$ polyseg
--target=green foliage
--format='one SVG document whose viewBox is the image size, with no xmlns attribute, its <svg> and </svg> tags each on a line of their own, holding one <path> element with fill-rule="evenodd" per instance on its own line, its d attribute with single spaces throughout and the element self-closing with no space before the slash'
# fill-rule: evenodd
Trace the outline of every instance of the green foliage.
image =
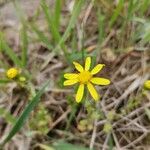
<svg viewBox="0 0 150 150">
<path fill-rule="evenodd" d="M 5 53 L 14 63 L 15 65 L 21 68 L 22 68 L 22 64 L 21 61 L 15 53 L 8 45 L 6 42 L 2 33 L 0 33 L 0 40 L 1 38 L 0 45 L 1 45 L 0 49 L 1 47 L 0 51 Z"/>
<path fill-rule="evenodd" d="M 23 67 L 25 68 L 27 65 L 27 60 L 28 56 L 27 58 L 28 46 L 28 41 L 27 28 L 25 25 L 22 25 L 21 34 L 21 40 L 22 54 L 22 59 L 21 57 Z"/>
<path fill-rule="evenodd" d="M 103 131 L 108 134 L 109 132 L 110 134 L 112 130 L 112 126 L 110 122 L 107 122 L 104 124 Z"/>
<path fill-rule="evenodd" d="M 118 17 L 121 12 L 122 9 L 124 5 L 124 0 L 119 0 L 118 4 L 115 10 L 114 9 L 114 13 L 113 13 L 109 22 L 110 29 L 112 27 L 117 20 Z"/>
<path fill-rule="evenodd" d="M 45 15 L 46 20 L 48 25 L 48 28 L 50 32 L 51 35 L 52 33 L 52 36 L 54 39 L 56 43 L 58 43 L 61 37 L 59 33 L 58 22 L 59 24 L 60 14 L 60 10 L 57 10 L 57 14 L 53 14 L 50 9 L 46 3 L 46 2 L 47 1 L 43 0 L 41 2 L 42 9 Z M 59 2 L 57 1 L 56 1 L 56 5 L 61 5 L 57 3 Z M 57 19 L 54 17 L 51 16 L 56 15 L 57 17 Z M 60 9 L 60 6 L 55 6 L 59 8 L 56 9 Z"/>
<path fill-rule="evenodd" d="M 94 150 L 92 149 L 86 148 L 81 146 L 75 145 L 62 141 L 59 141 L 55 143 L 51 146 L 50 145 L 38 144 L 38 146 L 44 150 Z"/>
<path fill-rule="evenodd" d="M 40 41 L 50 50 L 54 49 L 53 48 L 53 47 L 50 43 L 49 38 L 41 31 L 38 29 L 40 28 L 36 27 L 38 26 L 33 23 L 30 23 L 30 26 L 33 32 L 34 31 L 35 32 L 39 40 Z"/>
<path fill-rule="evenodd" d="M 104 115 L 101 109 L 95 109 L 97 108 L 93 105 L 92 105 L 90 101 L 86 101 L 85 104 L 85 105 L 87 112 L 87 118 L 90 119 L 88 120 L 93 122 L 95 119 L 104 119 Z"/>
<path fill-rule="evenodd" d="M 14 124 L 16 120 L 16 118 L 12 116 L 9 112 L 6 112 L 8 111 L 3 108 L 0 108 L 0 116 L 4 118 L 6 121 L 7 122 L 11 124 Z"/>
<path fill-rule="evenodd" d="M 5 84 L 11 81 L 7 79 L 0 79 L 0 84 Z"/>
<path fill-rule="evenodd" d="M 15 134 L 22 128 L 25 123 L 25 122 L 29 116 L 31 112 L 39 102 L 40 100 L 41 95 L 43 94 L 46 87 L 48 86 L 49 82 L 45 82 L 47 83 L 45 84 L 44 85 L 39 91 L 33 98 L 26 108 L 25 109 L 19 118 L 16 122 L 13 127 L 4 140 L 2 144 L 3 146 L 12 139 Z"/>
<path fill-rule="evenodd" d="M 138 20 L 138 18 L 135 18 L 135 21 L 140 21 L 140 25 L 138 26 L 137 31 L 134 35 L 135 40 L 142 40 L 139 42 L 143 45 L 149 42 L 150 40 L 150 21 L 147 21 L 143 19 Z"/>
<path fill-rule="evenodd" d="M 132 99 L 129 99 L 126 106 L 121 110 L 124 115 L 130 112 L 134 109 L 135 109 L 140 105 L 142 101 L 141 102 L 142 96 L 141 92 L 138 96 Z"/>
<path fill-rule="evenodd" d="M 37 109 L 36 109 L 31 118 L 29 123 L 30 125 L 31 130 L 33 130 L 41 132 L 41 134 L 46 134 L 48 132 L 49 126 L 52 122 L 52 119 L 50 115 L 46 109 L 41 103 Z"/>
<path fill-rule="evenodd" d="M 65 32 L 61 38 L 56 48 L 57 49 L 61 44 L 65 42 L 69 35 L 72 28 L 74 27 L 77 20 L 77 18 L 79 15 L 84 2 L 84 0 L 77 0 L 79 1 L 75 1 L 74 8 L 72 12 L 72 13 L 69 23 Z"/>
<path fill-rule="evenodd" d="M 55 150 L 91 150 L 87 148 L 86 148 L 76 145 L 74 145 L 67 143 L 63 141 L 58 141 L 60 142 L 55 143 L 53 147 L 54 147 Z"/>
<path fill-rule="evenodd" d="M 135 99 L 137 98 L 133 99 L 129 99 L 129 101 L 128 101 L 126 110 L 129 112 L 133 109 L 137 107 L 141 102 L 140 99 Z"/>
<path fill-rule="evenodd" d="M 55 4 L 54 13 L 54 20 L 56 28 L 57 29 L 59 30 L 60 24 L 61 15 L 62 1 L 60 0 L 56 0 Z"/>
</svg>

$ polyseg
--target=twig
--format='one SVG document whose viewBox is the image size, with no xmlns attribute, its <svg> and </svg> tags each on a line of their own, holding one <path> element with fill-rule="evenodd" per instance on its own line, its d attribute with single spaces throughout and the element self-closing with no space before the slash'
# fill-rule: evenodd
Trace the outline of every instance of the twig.
<svg viewBox="0 0 150 150">
<path fill-rule="evenodd" d="M 93 148 L 95 141 L 96 137 L 97 123 L 97 118 L 94 122 L 94 126 L 91 140 L 90 145 L 90 149 L 94 149 Z"/>
</svg>

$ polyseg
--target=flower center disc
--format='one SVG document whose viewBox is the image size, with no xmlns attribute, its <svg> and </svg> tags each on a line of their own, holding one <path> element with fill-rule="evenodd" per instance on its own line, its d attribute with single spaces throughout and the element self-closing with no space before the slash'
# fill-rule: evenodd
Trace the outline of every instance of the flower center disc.
<svg viewBox="0 0 150 150">
<path fill-rule="evenodd" d="M 86 83 L 90 80 L 92 76 L 90 72 L 88 71 L 84 71 L 80 73 L 79 72 L 79 76 L 78 79 L 79 77 L 79 82 L 82 83 Z"/>
</svg>

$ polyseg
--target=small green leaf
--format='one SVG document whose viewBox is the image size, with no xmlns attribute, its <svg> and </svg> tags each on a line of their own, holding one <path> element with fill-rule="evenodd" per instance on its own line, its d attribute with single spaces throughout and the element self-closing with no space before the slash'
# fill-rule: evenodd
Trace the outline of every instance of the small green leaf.
<svg viewBox="0 0 150 150">
<path fill-rule="evenodd" d="M 93 149 L 86 148 L 81 146 L 75 145 L 68 143 L 67 143 L 63 141 L 60 141 L 54 144 L 54 148 L 57 150 L 91 150 Z"/>
<path fill-rule="evenodd" d="M 0 84 L 5 84 L 11 81 L 7 79 L 0 79 Z"/>
</svg>

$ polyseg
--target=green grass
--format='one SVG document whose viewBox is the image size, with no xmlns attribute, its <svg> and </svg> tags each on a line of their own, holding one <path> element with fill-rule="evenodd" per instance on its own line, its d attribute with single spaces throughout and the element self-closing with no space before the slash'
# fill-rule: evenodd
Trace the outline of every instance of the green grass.
<svg viewBox="0 0 150 150">
<path fill-rule="evenodd" d="M 58 25 L 60 17 L 60 11 L 56 12 L 58 14 L 56 14 L 52 13 L 52 9 L 51 11 L 46 3 L 46 1 L 42 0 L 41 2 L 41 6 L 45 16 L 48 26 L 49 31 L 52 36 L 55 43 L 55 44 L 58 43 L 61 37 L 61 35 L 59 33 L 59 27 Z M 56 1 L 56 5 L 58 5 L 58 1 Z M 55 15 L 57 15 L 57 19 L 56 17 L 55 19 Z M 60 9 L 62 8 L 57 8 Z M 52 17 L 53 15 L 54 17 Z"/>
<path fill-rule="evenodd" d="M 112 27 L 115 23 L 116 22 L 118 17 L 121 13 L 122 9 L 124 5 L 124 0 L 119 0 L 118 4 L 114 10 L 114 11 L 110 19 L 109 23 L 109 27 L 112 28 Z"/>
<path fill-rule="evenodd" d="M 39 92 L 36 93 L 36 94 L 31 101 L 24 110 L 23 112 L 16 122 L 11 130 L 6 137 L 1 145 L 1 147 L 2 147 L 13 138 L 14 135 L 24 126 L 25 122 L 29 116 L 32 111 L 39 102 L 40 100 L 41 95 L 44 93 L 46 87 L 48 86 L 49 82 L 46 82 L 39 91 Z"/>
<path fill-rule="evenodd" d="M 15 116 L 14 118 L 13 115 L 10 114 L 12 113 L 7 112 L 4 108 L 0 108 L 0 116 L 5 119 L 7 123 L 14 124 L 16 120 Z M 1 81 L 0 83 L 1 85 Z"/>
<path fill-rule="evenodd" d="M 50 49 L 56 53 L 59 54 L 59 51 L 62 50 L 65 58 L 66 58 L 67 62 L 71 63 L 71 61 L 68 53 L 69 53 L 65 45 L 65 42 L 71 33 L 71 31 L 75 26 L 75 24 L 80 13 L 82 7 L 84 3 L 84 0 L 82 0 L 76 1 L 73 9 L 72 14 L 67 27 L 63 35 L 60 35 L 59 28 L 60 24 L 59 26 L 61 15 L 61 2 L 58 0 L 56 0 L 55 5 L 55 9 L 53 13 L 52 10 L 50 10 L 48 6 L 44 0 L 41 0 L 41 6 L 43 11 L 45 15 L 46 20 L 50 35 L 51 35 L 54 41 L 54 43 L 50 45 L 51 42 L 50 42 L 49 38 L 44 35 L 38 28 L 35 24 L 33 25 L 32 23 L 31 26 L 32 30 L 35 32 L 40 40 L 41 41 L 45 44 L 48 49 Z M 56 17 L 51 17 L 54 15 Z"/>
<path fill-rule="evenodd" d="M 6 42 L 2 33 L 0 33 L 0 39 L 2 39 L 1 42 L 1 52 L 5 53 L 13 62 L 14 64 L 15 65 L 21 68 L 22 68 L 22 62 L 21 61 L 15 53 L 9 46 Z"/>
<path fill-rule="evenodd" d="M 28 54 L 28 40 L 27 29 L 25 25 L 23 25 L 21 31 L 21 42 L 22 56 L 21 57 L 22 65 L 25 69 L 26 68 L 28 59 L 27 52 Z"/>
</svg>

